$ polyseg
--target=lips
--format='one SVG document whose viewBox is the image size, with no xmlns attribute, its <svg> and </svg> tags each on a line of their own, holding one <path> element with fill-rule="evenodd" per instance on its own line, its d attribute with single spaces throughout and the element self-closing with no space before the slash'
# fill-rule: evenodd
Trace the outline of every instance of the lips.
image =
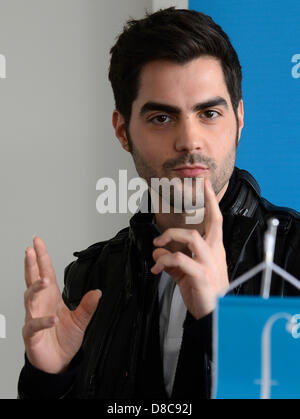
<svg viewBox="0 0 300 419">
<path fill-rule="evenodd" d="M 207 168 L 200 166 L 196 165 L 198 166 L 183 166 L 173 170 L 180 176 L 185 177 L 195 177 L 200 175 L 206 172 L 207 170 Z"/>
</svg>

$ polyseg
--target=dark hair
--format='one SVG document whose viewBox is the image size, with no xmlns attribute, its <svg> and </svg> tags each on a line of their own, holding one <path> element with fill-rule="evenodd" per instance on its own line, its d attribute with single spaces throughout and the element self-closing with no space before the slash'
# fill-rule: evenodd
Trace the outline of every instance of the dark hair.
<svg viewBox="0 0 300 419">
<path fill-rule="evenodd" d="M 219 25 L 215 23 L 211 17 L 199 12 L 191 10 L 180 10 L 172 7 L 150 14 L 140 20 L 129 20 L 125 26 L 123 31 L 119 36 L 116 43 L 111 49 L 111 59 L 109 73 L 109 79 L 111 83 L 115 100 L 115 106 L 125 119 L 127 127 L 130 121 L 132 105 L 138 94 L 140 72 L 146 63 L 156 60 L 166 60 L 182 64 L 200 56 L 209 55 L 218 58 L 221 63 L 225 80 L 235 114 L 236 115 L 238 104 L 242 97 L 241 85 L 242 77 L 241 68 L 237 54 L 232 45 L 229 38 Z"/>
</svg>

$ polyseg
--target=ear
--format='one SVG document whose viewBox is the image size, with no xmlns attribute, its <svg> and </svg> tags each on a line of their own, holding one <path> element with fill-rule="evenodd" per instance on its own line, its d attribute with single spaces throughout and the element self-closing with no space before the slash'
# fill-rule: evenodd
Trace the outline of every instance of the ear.
<svg viewBox="0 0 300 419">
<path fill-rule="evenodd" d="M 244 126 L 244 113 L 243 100 L 241 99 L 238 106 L 237 111 L 238 124 L 239 128 L 238 141 L 240 140 L 242 129 Z"/>
<path fill-rule="evenodd" d="M 112 123 L 115 130 L 115 134 L 118 139 L 120 142 L 123 149 L 129 152 L 130 152 L 130 147 L 127 136 L 125 120 L 123 116 L 118 110 L 114 110 L 112 117 Z"/>
</svg>

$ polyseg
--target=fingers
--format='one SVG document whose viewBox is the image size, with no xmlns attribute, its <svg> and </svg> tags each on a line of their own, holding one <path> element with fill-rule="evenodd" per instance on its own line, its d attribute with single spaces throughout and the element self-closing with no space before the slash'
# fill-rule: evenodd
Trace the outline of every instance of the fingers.
<svg viewBox="0 0 300 419">
<path fill-rule="evenodd" d="M 223 235 L 222 224 L 223 219 L 222 215 L 217 198 L 209 180 L 205 178 L 205 185 L 204 189 L 205 197 L 205 213 L 204 217 L 205 237 L 206 242 L 211 246 L 216 243 L 219 243 L 222 239 Z"/>
<path fill-rule="evenodd" d="M 24 295 L 24 303 L 26 311 L 26 314 L 30 317 L 34 316 L 34 311 L 36 303 L 37 303 L 38 299 L 39 292 L 43 290 L 49 285 L 49 281 L 47 278 L 43 278 L 43 279 L 33 282 L 26 291 Z"/>
<path fill-rule="evenodd" d="M 38 267 L 36 255 L 35 250 L 29 247 L 28 247 L 25 252 L 25 281 L 28 288 L 31 285 L 36 281 L 40 279 L 39 269 Z"/>
<path fill-rule="evenodd" d="M 156 238 L 153 242 L 155 246 L 161 247 L 167 245 L 170 241 L 175 241 L 186 244 L 190 251 L 194 253 L 194 259 L 205 262 L 205 261 L 209 260 L 209 250 L 206 243 L 197 230 L 191 230 L 179 228 L 170 228 L 165 231 L 162 235 Z"/>
<path fill-rule="evenodd" d="M 97 308 L 100 299 L 102 295 L 101 290 L 92 290 L 87 293 L 82 299 L 80 304 L 75 311 L 71 312 L 71 315 L 75 324 L 79 327 L 82 332 L 86 332 L 85 331 L 91 319 Z"/>
<path fill-rule="evenodd" d="M 165 254 L 171 253 L 166 249 L 160 248 L 158 248 L 153 251 L 153 258 L 155 262 L 156 262 L 159 257 Z"/>
<path fill-rule="evenodd" d="M 153 240 L 154 245 L 161 247 L 166 245 L 173 240 L 187 245 L 188 249 L 196 255 L 193 259 L 204 262 L 210 259 L 210 248 L 217 245 L 222 244 L 223 246 L 223 229 L 222 231 L 223 218 L 217 198 L 209 180 L 205 178 L 205 186 L 204 190 L 205 194 L 205 214 L 204 219 L 205 241 L 197 230 L 193 230 L 180 228 L 172 228 L 168 229 L 160 236 Z"/>
<path fill-rule="evenodd" d="M 178 272 L 181 272 L 181 276 L 188 275 L 191 277 L 199 277 L 201 274 L 201 269 L 199 266 L 199 264 L 184 254 L 180 252 L 172 253 L 169 252 L 162 255 L 158 258 L 155 265 L 151 268 L 151 272 L 155 274 L 159 274 L 160 272 L 164 270 L 173 276 L 172 277 L 177 283 L 180 279 L 180 275 L 174 275 L 174 269 L 177 269 Z"/>
<path fill-rule="evenodd" d="M 37 261 L 41 278 L 48 277 L 51 281 L 51 279 L 55 278 L 55 272 L 53 268 L 51 260 L 49 256 L 44 242 L 41 238 L 37 237 L 34 237 L 33 241 L 34 247 L 36 254 Z"/>
<path fill-rule="evenodd" d="M 23 335 L 24 341 L 26 341 L 31 338 L 37 333 L 43 330 L 51 328 L 57 324 L 58 320 L 58 318 L 54 316 L 48 316 L 50 317 L 37 318 L 28 320 L 24 326 L 23 329 Z"/>
<path fill-rule="evenodd" d="M 55 273 L 52 264 L 45 245 L 42 239 L 38 237 L 34 237 L 33 242 L 34 248 L 30 247 L 26 248 L 25 257 L 25 280 L 27 287 L 31 286 L 35 281 L 40 280 L 40 278 L 46 277 L 50 279 L 55 278 Z"/>
</svg>

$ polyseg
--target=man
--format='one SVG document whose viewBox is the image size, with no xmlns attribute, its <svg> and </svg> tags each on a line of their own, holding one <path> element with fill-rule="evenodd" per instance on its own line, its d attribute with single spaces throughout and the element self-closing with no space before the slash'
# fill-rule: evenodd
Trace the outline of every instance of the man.
<svg viewBox="0 0 300 419">
<path fill-rule="evenodd" d="M 182 190 L 195 196 L 196 178 L 204 178 L 205 213 L 203 222 L 195 225 L 186 223 L 186 212 L 137 213 L 131 219 L 129 228 L 123 230 L 112 240 L 98 243 L 81 252 L 76 252 L 77 260 L 65 269 L 65 288 L 61 297 L 48 253 L 42 239 L 35 237 L 33 247 L 26 248 L 25 267 L 26 290 L 25 297 L 26 318 L 23 333 L 27 359 L 19 380 L 19 394 L 21 398 L 174 398 L 210 398 L 212 359 L 211 349 L 212 315 L 218 294 L 226 289 L 231 281 L 260 262 L 263 256 L 263 237 L 268 219 L 275 215 L 280 221 L 274 261 L 295 276 L 300 277 L 299 251 L 300 219 L 296 211 L 275 207 L 260 196 L 259 186 L 248 172 L 235 168 L 236 150 L 243 126 L 243 104 L 241 90 L 241 69 L 237 55 L 225 33 L 210 17 L 197 12 L 170 8 L 148 16 L 142 20 L 129 22 L 111 52 L 110 76 L 116 103 L 112 121 L 116 135 L 124 149 L 132 154 L 138 174 L 146 179 L 151 193 L 151 178 L 181 179 Z M 258 275 L 236 290 L 236 294 L 259 294 L 261 279 Z M 272 295 L 288 295 L 296 292 L 273 274 Z M 183 185 L 183 178 L 193 178 L 191 186 Z M 174 208 L 174 195 L 170 205 Z"/>
</svg>

